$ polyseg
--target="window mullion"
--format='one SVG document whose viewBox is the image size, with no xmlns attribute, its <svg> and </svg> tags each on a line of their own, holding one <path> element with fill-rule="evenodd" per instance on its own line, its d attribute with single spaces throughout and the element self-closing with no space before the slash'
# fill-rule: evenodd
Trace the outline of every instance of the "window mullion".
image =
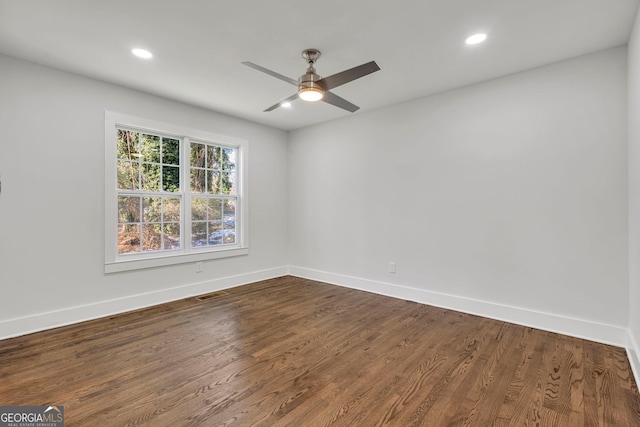
<svg viewBox="0 0 640 427">
<path fill-rule="evenodd" d="M 137 132 L 137 139 L 138 141 L 136 149 L 136 160 L 137 164 L 138 174 L 137 190 L 142 192 L 143 173 L 142 150 L 142 141 L 141 143 L 142 136 L 141 132 Z"/>
<path fill-rule="evenodd" d="M 190 146 L 191 144 L 189 136 L 182 139 L 182 146 L 180 164 L 181 184 L 181 192 L 183 196 L 183 201 L 181 213 L 182 217 L 181 226 L 184 229 L 180 232 L 183 237 L 183 250 L 186 252 L 191 252 L 191 235 L 192 229 L 191 218 L 192 220 L 191 207 L 190 178 Z"/>
<path fill-rule="evenodd" d="M 140 196 L 138 204 L 139 204 L 139 220 L 138 224 L 139 228 L 139 253 L 145 252 L 144 251 L 144 232 L 143 234 L 144 226 L 144 196 Z"/>
</svg>

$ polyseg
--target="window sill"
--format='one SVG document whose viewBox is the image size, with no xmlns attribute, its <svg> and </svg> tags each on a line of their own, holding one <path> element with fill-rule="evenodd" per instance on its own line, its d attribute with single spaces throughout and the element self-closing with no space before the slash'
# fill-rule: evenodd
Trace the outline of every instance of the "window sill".
<svg viewBox="0 0 640 427">
<path fill-rule="evenodd" d="M 216 251 L 198 252 L 186 254 L 169 255 L 151 258 L 126 260 L 109 263 L 105 263 L 104 271 L 106 274 L 143 269 L 167 266 L 194 262 L 248 255 L 249 251 L 249 247 L 239 247 L 237 248 Z"/>
</svg>

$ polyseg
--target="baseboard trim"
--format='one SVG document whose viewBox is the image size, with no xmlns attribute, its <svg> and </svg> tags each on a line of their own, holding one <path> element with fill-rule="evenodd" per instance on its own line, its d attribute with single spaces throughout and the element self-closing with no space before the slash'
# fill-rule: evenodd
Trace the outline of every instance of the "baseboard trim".
<svg viewBox="0 0 640 427">
<path fill-rule="evenodd" d="M 636 385 L 640 387 L 640 348 L 637 343 L 630 331 L 629 330 L 628 339 L 627 352 L 629 361 L 636 381 Z"/>
<path fill-rule="evenodd" d="M 640 384 L 640 348 L 626 328 L 546 313 L 484 301 L 388 283 L 294 266 L 284 266 L 200 282 L 152 292 L 136 295 L 17 318 L 0 321 L 0 339 L 4 339 L 113 315 L 211 292 L 287 275 L 295 276 L 430 305 L 517 324 L 626 348 L 631 366 L 637 383 Z"/>
<path fill-rule="evenodd" d="M 350 276 L 337 274 L 295 266 L 290 266 L 289 271 L 291 275 L 332 284 L 361 290 L 383 295 L 412 301 L 512 323 L 621 347 L 628 348 L 628 333 L 626 328 L 525 309 L 518 307 L 504 305 L 447 294 L 440 293 L 404 286 Z"/>
<path fill-rule="evenodd" d="M 4 339 L 28 334 L 71 324 L 113 315 L 198 295 L 243 285 L 286 275 L 288 274 L 288 266 L 281 267 L 194 283 L 157 291 L 79 306 L 17 318 L 0 321 L 0 339 Z"/>
</svg>

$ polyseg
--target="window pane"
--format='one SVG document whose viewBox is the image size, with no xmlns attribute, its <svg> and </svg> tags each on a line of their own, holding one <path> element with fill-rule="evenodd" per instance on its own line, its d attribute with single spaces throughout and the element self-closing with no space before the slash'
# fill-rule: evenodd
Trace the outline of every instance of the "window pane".
<svg viewBox="0 0 640 427">
<path fill-rule="evenodd" d="M 236 202 L 233 200 L 225 200 L 223 205 L 224 223 L 223 221 L 224 235 L 224 244 L 231 244 L 236 243 Z"/>
<path fill-rule="evenodd" d="M 211 221 L 222 221 L 222 199 L 209 199 L 209 204 L 208 219 Z"/>
<path fill-rule="evenodd" d="M 122 254 L 140 251 L 140 226 L 137 224 L 120 224 L 118 230 L 118 253 Z"/>
<path fill-rule="evenodd" d="M 191 243 L 192 247 L 199 247 L 207 245 L 207 237 L 206 222 L 197 222 L 192 224 L 192 241 Z"/>
<path fill-rule="evenodd" d="M 180 154 L 179 149 L 179 140 L 170 138 L 162 138 L 162 163 L 166 164 L 175 165 L 179 165 Z"/>
<path fill-rule="evenodd" d="M 181 224 L 177 223 L 164 224 L 163 234 L 164 240 L 164 249 L 180 249 L 180 225 Z"/>
<path fill-rule="evenodd" d="M 143 200 L 143 217 L 142 222 L 161 222 L 161 216 L 162 202 L 160 197 L 144 197 Z"/>
<path fill-rule="evenodd" d="M 234 244 L 235 242 L 235 229 L 226 229 L 222 232 L 224 233 L 223 239 L 223 243 L 226 244 Z"/>
<path fill-rule="evenodd" d="M 179 167 L 167 166 L 162 166 L 162 171 L 163 191 L 172 192 L 180 192 L 180 180 Z"/>
<path fill-rule="evenodd" d="M 164 198 L 164 205 L 163 203 L 164 211 L 164 222 L 180 222 L 181 214 L 180 198 L 172 198 L 166 197 L 168 198 Z"/>
<path fill-rule="evenodd" d="M 118 160 L 117 165 L 117 173 L 118 189 L 129 190 L 139 190 L 139 163 L 137 162 Z"/>
<path fill-rule="evenodd" d="M 156 164 L 142 164 L 142 179 L 141 186 L 142 190 L 149 191 L 160 191 L 160 165 Z"/>
<path fill-rule="evenodd" d="M 223 243 L 223 235 L 222 224 L 220 221 L 208 222 L 209 234 L 208 239 L 209 245 L 217 245 Z"/>
<path fill-rule="evenodd" d="M 161 249 L 161 224 L 142 224 L 142 251 L 155 251 Z"/>
<path fill-rule="evenodd" d="M 141 134 L 141 147 L 142 161 L 147 162 L 160 163 L 160 137 L 155 135 Z"/>
<path fill-rule="evenodd" d="M 207 220 L 207 199 L 201 198 L 192 198 L 191 203 L 191 213 L 192 219 L 196 221 L 203 220 Z"/>
<path fill-rule="evenodd" d="M 139 158 L 138 134 L 139 133 L 125 130 L 119 129 L 117 131 L 117 158 L 122 159 L 135 160 Z"/>
<path fill-rule="evenodd" d="M 205 169 L 191 169 L 191 193 L 204 193 L 206 189 L 206 177 L 207 175 Z"/>
<path fill-rule="evenodd" d="M 212 146 L 207 146 L 207 168 L 212 169 L 220 169 L 220 147 Z"/>
<path fill-rule="evenodd" d="M 235 234 L 236 224 L 236 220 L 234 219 L 225 219 L 223 223 L 223 226 L 225 230 L 233 230 Z"/>
<path fill-rule="evenodd" d="M 230 220 L 235 220 L 236 205 L 235 200 L 225 200 L 224 202 L 223 209 L 224 219 L 225 221 Z"/>
<path fill-rule="evenodd" d="M 235 170 L 236 164 L 236 150 L 231 148 L 222 148 L 222 159 L 223 163 L 222 164 L 223 170 L 229 170 L 227 171 Z"/>
<path fill-rule="evenodd" d="M 221 194 L 225 194 L 234 195 L 236 194 L 235 177 L 236 177 L 235 172 L 222 172 L 221 181 Z"/>
<path fill-rule="evenodd" d="M 220 194 L 220 172 L 214 171 L 209 171 L 208 174 L 208 179 L 209 185 L 208 190 L 209 194 Z"/>
<path fill-rule="evenodd" d="M 127 223 L 140 222 L 140 197 L 134 196 L 118 196 L 118 223 Z"/>
<path fill-rule="evenodd" d="M 194 167 L 204 168 L 205 166 L 206 150 L 205 145 L 201 144 L 193 143 L 191 145 L 191 151 L 190 155 L 191 159 L 191 166 Z"/>
</svg>

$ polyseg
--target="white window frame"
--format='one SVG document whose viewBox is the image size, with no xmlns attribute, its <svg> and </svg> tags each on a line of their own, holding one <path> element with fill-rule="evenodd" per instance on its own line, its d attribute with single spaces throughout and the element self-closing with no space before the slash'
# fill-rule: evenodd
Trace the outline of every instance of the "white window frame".
<svg viewBox="0 0 640 427">
<path fill-rule="evenodd" d="M 248 237 L 248 167 L 248 141 L 242 139 L 176 125 L 109 111 L 105 111 L 105 268 L 105 273 L 111 273 L 164 266 L 245 255 L 249 254 Z M 149 252 L 122 255 L 118 255 L 118 235 L 117 142 L 117 127 L 129 128 L 156 133 L 181 140 L 180 173 L 181 192 L 173 194 L 182 196 L 181 227 L 181 250 Z M 186 230 L 190 225 L 191 219 L 187 217 L 191 200 L 189 173 L 190 146 L 192 141 L 199 143 L 209 143 L 220 146 L 237 148 L 237 171 L 236 240 L 235 244 L 192 248 L 190 240 L 185 239 L 191 232 Z"/>
</svg>

